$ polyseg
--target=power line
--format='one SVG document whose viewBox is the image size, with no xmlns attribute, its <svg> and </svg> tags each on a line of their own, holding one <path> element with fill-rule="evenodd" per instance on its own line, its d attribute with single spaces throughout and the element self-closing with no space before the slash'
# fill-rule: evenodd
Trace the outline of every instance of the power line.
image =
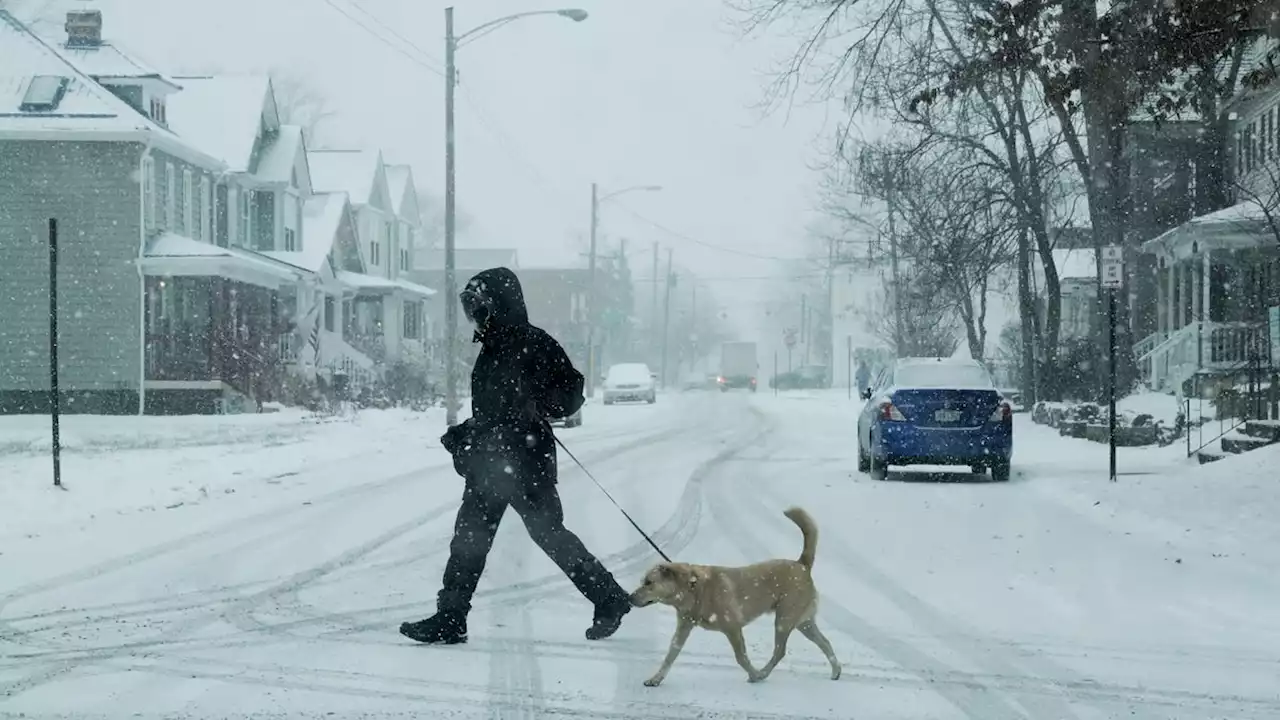
<svg viewBox="0 0 1280 720">
<path fill-rule="evenodd" d="M 402 47 L 392 43 L 384 36 L 340 6 L 333 0 L 320 0 L 325 4 L 384 45 L 443 79 L 444 75 L 442 70 L 436 66 L 407 51 Z M 397 34 L 401 41 L 423 56 L 430 58 L 430 54 L 414 44 L 406 40 Z M 362 12 L 372 17 L 370 13 L 360 8 Z M 385 25 L 375 19 L 379 25 Z"/>
<path fill-rule="evenodd" d="M 443 78 L 445 73 L 435 64 L 439 62 L 428 52 L 383 21 L 355 0 L 348 0 L 352 6 L 373 23 L 417 53 L 420 57 L 389 41 L 386 36 L 369 26 L 332 0 L 321 0 L 325 4 L 384 45 L 432 73 Z M 513 140 L 492 120 L 476 98 L 463 88 L 463 98 L 475 113 L 480 123 L 496 140 L 501 150 L 523 167 L 535 184 L 561 201 L 565 199 L 541 170 L 521 153 Z M 629 215 L 671 237 L 718 252 L 756 259 L 787 262 L 805 262 L 807 258 L 784 257 L 750 252 L 709 242 L 675 230 L 640 213 L 625 204 L 618 202 Z"/>
</svg>

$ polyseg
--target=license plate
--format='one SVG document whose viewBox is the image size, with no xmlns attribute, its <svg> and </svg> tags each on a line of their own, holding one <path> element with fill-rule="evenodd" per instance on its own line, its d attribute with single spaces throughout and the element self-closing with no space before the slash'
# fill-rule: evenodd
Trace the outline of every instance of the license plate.
<svg viewBox="0 0 1280 720">
<path fill-rule="evenodd" d="M 934 415 L 936 421 L 944 423 L 954 423 L 960 420 L 962 413 L 956 410 L 937 410 Z"/>
</svg>

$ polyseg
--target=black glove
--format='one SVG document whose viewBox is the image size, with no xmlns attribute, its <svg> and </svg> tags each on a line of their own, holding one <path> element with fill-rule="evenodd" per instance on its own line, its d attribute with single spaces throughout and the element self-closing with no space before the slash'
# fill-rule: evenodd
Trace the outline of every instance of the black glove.
<svg viewBox="0 0 1280 720">
<path fill-rule="evenodd" d="M 473 426 L 470 417 L 469 419 L 457 425 L 449 427 L 441 437 L 440 441 L 445 450 L 456 457 L 465 447 L 471 443 Z"/>
</svg>

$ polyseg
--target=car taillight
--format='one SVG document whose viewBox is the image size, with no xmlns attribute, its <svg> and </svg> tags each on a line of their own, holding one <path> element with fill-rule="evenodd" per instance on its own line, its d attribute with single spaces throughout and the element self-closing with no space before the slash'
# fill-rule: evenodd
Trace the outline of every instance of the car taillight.
<svg viewBox="0 0 1280 720">
<path fill-rule="evenodd" d="M 721 384 L 725 383 L 725 378 L 721 376 L 717 378 L 717 382 Z"/>
<path fill-rule="evenodd" d="M 756 386 L 756 379 L 757 378 L 754 377 L 750 378 L 750 384 L 754 386 L 755 384 Z"/>
<path fill-rule="evenodd" d="M 989 422 L 1002 422 L 1011 420 L 1012 412 L 1010 404 L 1002 401 L 993 412 L 989 419 Z"/>
<path fill-rule="evenodd" d="M 882 420 L 900 422 L 907 421 L 904 415 L 889 401 L 883 401 L 880 406 L 880 416 Z"/>
</svg>

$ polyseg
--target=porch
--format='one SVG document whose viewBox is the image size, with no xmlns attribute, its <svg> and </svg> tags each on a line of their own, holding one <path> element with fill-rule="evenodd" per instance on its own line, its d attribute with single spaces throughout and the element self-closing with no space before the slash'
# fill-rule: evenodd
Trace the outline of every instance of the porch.
<svg viewBox="0 0 1280 720">
<path fill-rule="evenodd" d="M 1280 302 L 1280 244 L 1260 211 L 1242 204 L 1195 219 L 1146 243 L 1142 249 L 1156 257 L 1157 331 L 1135 344 L 1134 351 L 1144 380 L 1152 389 L 1181 394 L 1198 390 L 1188 386 L 1189 381 L 1272 367 L 1267 310 Z"/>
<path fill-rule="evenodd" d="M 427 328 L 425 303 L 436 293 L 432 289 L 410 282 L 345 271 L 339 271 L 336 276 L 350 291 L 343 301 L 343 336 L 345 341 L 380 364 L 387 364 L 411 358 L 425 360 L 429 349 L 426 344 Z"/>
<path fill-rule="evenodd" d="M 295 345 L 292 301 L 302 274 L 295 269 L 249 252 L 213 246 L 166 233 L 152 240 L 141 263 L 145 278 L 144 308 L 146 389 L 148 412 L 160 413 L 223 412 L 236 400 L 254 404 L 277 398 L 286 362 Z"/>
</svg>

